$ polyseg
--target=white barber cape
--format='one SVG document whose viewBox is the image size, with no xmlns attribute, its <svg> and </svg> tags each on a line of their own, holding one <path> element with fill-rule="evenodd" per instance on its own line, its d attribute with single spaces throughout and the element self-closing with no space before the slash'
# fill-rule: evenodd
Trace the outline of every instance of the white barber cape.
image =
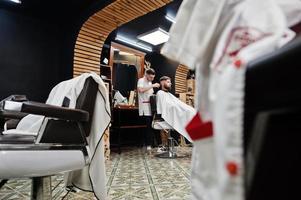
<svg viewBox="0 0 301 200">
<path fill-rule="evenodd" d="M 279 48 L 294 37 L 294 33 L 287 29 L 288 25 L 292 25 L 300 21 L 300 14 L 301 10 L 300 1 L 294 0 L 268 0 L 264 1 L 258 0 L 184 0 L 177 14 L 176 22 L 172 27 L 170 33 L 170 40 L 163 46 L 162 53 L 171 58 L 196 69 L 197 107 L 203 121 L 213 121 L 213 137 L 194 141 L 191 178 L 192 190 L 192 198 L 198 200 L 244 200 L 243 176 L 244 172 L 243 159 L 243 109 L 245 72 L 248 63 L 253 60 Z M 300 13 L 295 16 L 291 13 Z"/>
<path fill-rule="evenodd" d="M 192 143 L 192 141 L 189 135 L 185 129 L 186 124 L 193 118 L 196 113 L 196 110 L 192 107 L 184 103 L 170 93 L 162 90 L 159 90 L 156 95 L 157 113 L 162 115 L 161 116 L 164 120 L 166 122 L 174 129 L 188 140 Z"/>
<path fill-rule="evenodd" d="M 98 84 L 98 93 L 97 93 L 90 134 L 87 139 L 90 152 L 90 165 L 89 165 L 82 169 L 68 173 L 65 177 L 66 185 L 72 185 L 84 190 L 93 191 L 96 197 L 101 200 L 107 199 L 105 166 L 104 151 L 104 147 L 102 138 L 103 134 L 110 122 L 110 109 L 108 92 L 101 78 L 96 73 L 86 73 L 77 77 L 60 83 L 54 87 L 50 93 L 46 103 L 53 105 L 61 106 L 63 102 L 64 97 L 68 97 L 70 100 L 69 108 L 75 108 L 77 98 L 82 90 L 86 79 L 91 76 Z M 37 133 L 42 123 L 44 117 L 35 115 L 28 115 L 20 121 L 17 127 L 18 130 L 20 130 Z"/>
</svg>

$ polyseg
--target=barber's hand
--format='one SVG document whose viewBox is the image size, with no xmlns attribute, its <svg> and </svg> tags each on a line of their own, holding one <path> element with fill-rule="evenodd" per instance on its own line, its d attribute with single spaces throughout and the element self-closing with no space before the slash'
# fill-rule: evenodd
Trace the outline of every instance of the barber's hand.
<svg viewBox="0 0 301 200">
<path fill-rule="evenodd" d="M 151 85 L 153 86 L 151 87 L 158 88 L 160 87 L 160 84 L 158 83 L 155 83 Z"/>
</svg>

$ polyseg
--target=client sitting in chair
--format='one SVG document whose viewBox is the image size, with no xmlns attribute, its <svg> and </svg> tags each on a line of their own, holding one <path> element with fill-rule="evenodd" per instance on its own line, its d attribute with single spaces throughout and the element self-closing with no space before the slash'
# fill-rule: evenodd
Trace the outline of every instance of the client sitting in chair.
<svg viewBox="0 0 301 200">
<path fill-rule="evenodd" d="M 170 92 L 172 83 L 170 77 L 166 76 L 164 76 L 160 78 L 160 80 L 161 90 L 158 91 L 156 97 L 157 110 L 157 114 L 160 114 L 164 121 L 168 123 L 172 128 L 182 135 L 188 140 L 191 142 L 191 139 L 185 129 L 186 124 L 192 119 L 196 112 L 196 110 L 192 107 L 184 103 L 177 98 L 172 94 Z"/>
</svg>

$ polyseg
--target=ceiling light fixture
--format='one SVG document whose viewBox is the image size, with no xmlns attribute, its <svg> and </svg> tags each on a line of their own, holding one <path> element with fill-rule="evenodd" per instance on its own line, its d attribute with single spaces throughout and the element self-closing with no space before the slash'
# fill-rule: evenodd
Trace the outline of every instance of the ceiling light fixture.
<svg viewBox="0 0 301 200">
<path fill-rule="evenodd" d="M 129 39 L 123 36 L 117 35 L 115 39 L 117 40 L 125 43 L 136 47 L 147 51 L 152 52 L 152 48 L 148 46 L 140 44 Z"/>
<path fill-rule="evenodd" d="M 11 1 L 18 4 L 21 4 L 21 0 L 9 0 Z"/>
<path fill-rule="evenodd" d="M 169 38 L 169 34 L 165 31 L 160 28 L 158 28 L 156 29 L 151 31 L 137 36 L 137 38 L 153 45 L 157 45 L 160 44 L 167 42 Z"/>
<path fill-rule="evenodd" d="M 171 22 L 173 23 L 177 23 L 176 22 L 175 18 L 170 16 L 171 15 L 165 15 L 165 18 Z"/>
<path fill-rule="evenodd" d="M 119 55 L 128 56 L 134 56 L 134 54 L 122 51 L 121 52 L 120 50 Z"/>
</svg>

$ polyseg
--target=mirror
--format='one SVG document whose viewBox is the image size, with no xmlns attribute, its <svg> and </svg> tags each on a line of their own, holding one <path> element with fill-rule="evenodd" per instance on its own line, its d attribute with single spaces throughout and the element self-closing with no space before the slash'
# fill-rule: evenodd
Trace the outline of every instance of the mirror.
<svg viewBox="0 0 301 200">
<path fill-rule="evenodd" d="M 145 53 L 139 51 L 113 42 L 111 44 L 110 65 L 112 68 L 112 81 L 113 89 L 119 91 L 123 97 L 129 98 L 131 92 L 136 90 L 138 78 L 142 77 L 144 73 L 144 59 Z"/>
</svg>

